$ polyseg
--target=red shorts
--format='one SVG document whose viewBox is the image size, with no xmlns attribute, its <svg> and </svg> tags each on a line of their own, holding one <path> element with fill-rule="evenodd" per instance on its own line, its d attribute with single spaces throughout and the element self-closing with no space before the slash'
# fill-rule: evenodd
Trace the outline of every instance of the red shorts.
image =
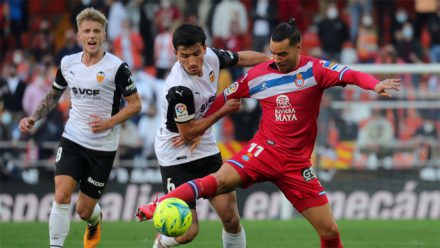
<svg viewBox="0 0 440 248">
<path fill-rule="evenodd" d="M 314 174 L 309 166 L 299 166 L 285 159 L 282 153 L 277 152 L 273 146 L 260 141 L 253 139 L 245 148 L 225 162 L 232 165 L 235 170 L 239 173 L 242 181 L 241 188 L 246 188 L 255 183 L 269 181 L 273 183 L 277 186 L 296 209 L 301 212 L 309 208 L 327 204 L 328 200 L 324 188 L 320 183 L 318 179 Z"/>
</svg>

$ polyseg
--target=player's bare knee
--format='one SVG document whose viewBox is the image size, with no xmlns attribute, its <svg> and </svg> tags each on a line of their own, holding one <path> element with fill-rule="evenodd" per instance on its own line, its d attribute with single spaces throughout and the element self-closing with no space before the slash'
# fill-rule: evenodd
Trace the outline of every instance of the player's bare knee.
<svg viewBox="0 0 440 248">
<path fill-rule="evenodd" d="M 238 215 L 234 214 L 230 214 L 230 215 L 225 216 L 222 220 L 223 225 L 225 230 L 229 233 L 237 233 L 239 232 L 241 228 L 240 223 L 240 219 Z"/>
<path fill-rule="evenodd" d="M 56 191 L 55 194 L 55 202 L 59 204 L 70 204 L 71 200 L 71 195 L 68 193 L 61 191 Z"/>
<path fill-rule="evenodd" d="M 323 237 L 328 237 L 326 238 L 334 237 L 338 235 L 339 235 L 339 231 L 338 226 L 336 223 L 332 223 L 332 224 L 325 226 L 320 232 L 320 236 Z"/>
<path fill-rule="evenodd" d="M 228 182 L 226 177 L 222 175 L 216 173 L 214 176 L 216 178 L 217 182 L 217 193 L 225 193 L 231 191 L 231 190 L 227 182 Z"/>
</svg>

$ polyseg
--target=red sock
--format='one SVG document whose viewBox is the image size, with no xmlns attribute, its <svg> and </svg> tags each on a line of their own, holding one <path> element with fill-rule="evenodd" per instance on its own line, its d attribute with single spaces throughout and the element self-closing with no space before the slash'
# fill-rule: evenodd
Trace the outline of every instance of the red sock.
<svg viewBox="0 0 440 248">
<path fill-rule="evenodd" d="M 169 193 L 165 195 L 158 199 L 158 203 L 165 199 L 169 198 L 173 198 L 173 197 L 181 199 L 186 202 L 193 202 L 198 199 L 203 197 L 204 198 L 209 198 L 215 195 L 217 191 L 217 182 L 214 176 L 208 174 L 208 176 L 201 178 L 193 180 L 181 185 Z"/>
<path fill-rule="evenodd" d="M 338 235 L 333 237 L 327 238 L 321 237 L 321 248 L 343 248 L 343 247 L 342 243 L 340 239 L 340 235 L 338 233 Z"/>
</svg>

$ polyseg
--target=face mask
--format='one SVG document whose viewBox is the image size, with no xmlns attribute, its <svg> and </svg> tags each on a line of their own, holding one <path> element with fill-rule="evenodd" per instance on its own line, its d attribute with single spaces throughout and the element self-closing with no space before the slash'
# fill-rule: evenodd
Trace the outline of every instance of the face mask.
<svg viewBox="0 0 440 248">
<path fill-rule="evenodd" d="M 396 15 L 396 19 L 399 23 L 403 23 L 407 20 L 407 16 L 406 13 L 402 12 L 400 12 Z"/>
<path fill-rule="evenodd" d="M 171 5 L 171 1 L 169 0 L 162 0 L 161 2 L 161 6 L 164 8 L 169 8 Z"/>
<path fill-rule="evenodd" d="M 426 132 L 428 132 L 428 133 L 433 131 L 434 129 L 434 125 L 432 123 L 428 122 L 427 122 L 425 123 L 424 123 L 423 127 Z"/>
<path fill-rule="evenodd" d="M 12 116 L 10 112 L 4 112 L 1 117 L 1 120 L 4 125 L 9 125 L 12 121 Z"/>
<path fill-rule="evenodd" d="M 407 38 L 412 38 L 413 34 L 413 29 L 410 27 L 405 27 L 404 29 L 403 27 L 402 33 L 403 37 L 409 39 Z"/>
<path fill-rule="evenodd" d="M 333 8 L 329 8 L 327 11 L 327 17 L 330 19 L 335 19 L 338 15 L 338 10 L 336 8 L 332 7 Z"/>
<path fill-rule="evenodd" d="M 18 65 L 19 64 L 23 61 L 23 57 L 21 53 L 19 52 L 15 52 L 13 55 L 13 60 L 14 64 Z"/>
<path fill-rule="evenodd" d="M 36 85 L 34 86 L 41 87 L 44 85 L 44 78 L 41 76 L 37 76 L 39 77 L 35 78 L 34 84 Z"/>
<path fill-rule="evenodd" d="M 81 0 L 81 1 L 84 6 L 88 6 L 91 2 L 93 0 Z"/>
<path fill-rule="evenodd" d="M 362 24 L 367 27 L 371 26 L 373 23 L 372 17 L 370 16 L 364 16 L 362 20 Z"/>
</svg>

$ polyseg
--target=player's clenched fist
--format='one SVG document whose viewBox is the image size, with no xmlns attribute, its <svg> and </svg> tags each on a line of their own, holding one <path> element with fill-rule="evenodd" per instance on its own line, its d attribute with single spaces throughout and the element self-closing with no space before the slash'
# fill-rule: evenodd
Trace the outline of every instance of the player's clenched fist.
<svg viewBox="0 0 440 248">
<path fill-rule="evenodd" d="M 35 119 L 34 119 L 30 117 L 24 117 L 26 118 L 22 118 L 19 123 L 19 128 L 21 132 L 25 133 L 29 133 L 31 128 L 33 127 L 35 123 Z"/>
<path fill-rule="evenodd" d="M 241 102 L 241 100 L 239 99 L 229 99 L 231 100 L 227 100 L 223 106 L 223 111 L 228 114 L 236 112 L 240 110 Z"/>
</svg>

